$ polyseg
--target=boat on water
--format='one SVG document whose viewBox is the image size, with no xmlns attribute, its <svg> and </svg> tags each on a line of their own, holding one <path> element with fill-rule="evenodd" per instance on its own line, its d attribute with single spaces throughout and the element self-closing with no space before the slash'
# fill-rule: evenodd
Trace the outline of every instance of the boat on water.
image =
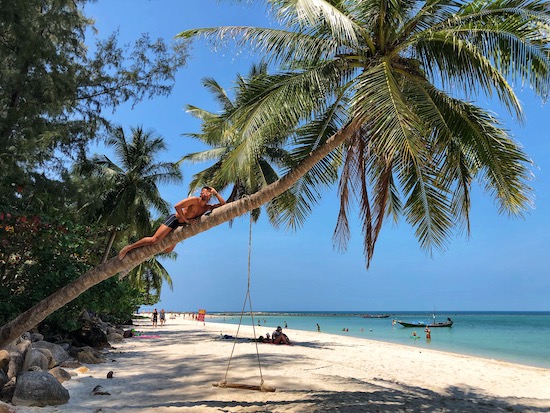
<svg viewBox="0 0 550 413">
<path fill-rule="evenodd" d="M 421 321 L 413 322 L 408 322 L 399 320 L 395 320 L 396 322 L 400 324 L 404 327 L 426 327 L 430 328 L 441 327 L 451 327 L 455 323 L 449 318 L 448 317 L 447 321 L 441 322 L 419 322 Z"/>
<path fill-rule="evenodd" d="M 390 314 L 366 314 L 361 316 L 364 318 L 389 318 L 390 316 Z"/>
</svg>

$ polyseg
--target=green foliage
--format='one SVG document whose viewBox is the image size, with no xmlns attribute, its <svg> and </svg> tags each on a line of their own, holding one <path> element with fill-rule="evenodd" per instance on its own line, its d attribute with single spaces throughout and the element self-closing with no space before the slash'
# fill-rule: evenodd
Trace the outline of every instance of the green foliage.
<svg viewBox="0 0 550 413">
<path fill-rule="evenodd" d="M 173 282 L 167 270 L 161 263 L 158 258 L 174 260 L 177 258 L 177 253 L 173 252 L 162 252 L 146 260 L 138 265 L 129 272 L 126 277 L 130 285 L 140 291 L 143 305 L 152 305 L 159 301 L 164 281 L 167 283 L 171 290 L 173 289 Z M 147 226 L 143 228 L 127 241 L 134 242 L 143 237 L 153 233 L 163 222 L 165 218 L 160 218 L 153 221 L 149 221 Z"/>
<path fill-rule="evenodd" d="M 387 218 L 397 221 L 401 216 L 413 227 L 421 246 L 430 252 L 434 249 L 444 250 L 457 229 L 469 231 L 470 195 L 472 184 L 477 181 L 496 202 L 501 213 L 521 215 L 531 205 L 530 160 L 508 131 L 492 113 L 464 99 L 479 96 L 496 97 L 504 108 L 521 119 L 521 106 L 512 84 L 528 84 L 543 100 L 548 98 L 550 90 L 550 2 L 537 0 L 467 1 L 389 1 L 263 0 L 280 24 L 277 28 L 230 26 L 190 30 L 180 33 L 181 38 L 205 37 L 215 45 L 228 43 L 247 48 L 278 72 L 257 79 L 237 91 L 238 101 L 229 111 L 224 106 L 224 116 L 214 117 L 196 108 L 191 108 L 204 122 L 203 133 L 215 137 L 215 125 L 220 127 L 219 137 L 234 139 L 232 156 L 246 165 L 253 165 L 246 157 L 260 158 L 269 139 L 279 137 L 292 158 L 288 171 L 335 136 L 349 136 L 347 141 L 314 167 L 290 191 L 295 196 L 273 202 L 279 221 L 291 226 L 308 212 L 304 200 L 316 198 L 315 188 L 334 181 L 331 170 L 339 168 L 340 210 L 334 235 L 334 247 L 344 249 L 350 240 L 349 213 L 353 202 L 358 203 L 367 267 L 371 260 L 380 231 Z M 243 181 L 251 176 L 243 167 L 237 171 Z M 225 94 L 217 93 L 218 101 L 227 102 Z"/>
<path fill-rule="evenodd" d="M 228 93 L 212 78 L 203 79 L 203 84 L 214 96 L 222 110 L 218 113 L 212 113 L 188 104 L 187 112 L 202 120 L 202 133 L 188 135 L 214 148 L 205 151 L 189 154 L 182 158 L 179 162 L 202 162 L 206 160 L 214 160 L 215 164 L 196 174 L 190 184 L 190 192 L 205 186 L 210 185 L 221 190 L 232 185 L 232 190 L 227 202 L 231 202 L 244 196 L 254 193 L 279 179 L 278 170 L 289 167 L 290 156 L 282 147 L 286 138 L 271 127 L 258 128 L 253 136 L 244 133 L 245 129 L 234 121 L 233 115 L 245 101 L 256 97 L 253 91 L 267 76 L 267 67 L 263 65 L 253 65 L 246 77 L 238 76 L 234 102 L 229 98 Z M 292 192 L 287 192 L 269 203 L 267 207 L 271 223 L 277 225 L 277 215 L 281 213 L 272 205 L 283 199 L 296 202 Z M 260 209 L 252 211 L 253 220 L 259 219 Z"/>
<path fill-rule="evenodd" d="M 143 99 L 168 94 L 173 87 L 175 72 L 185 64 L 187 46 L 181 42 L 169 46 L 160 39 L 154 40 L 145 34 L 132 45 L 119 45 L 116 34 L 97 41 L 95 47 L 86 47 L 93 42 L 86 38 L 94 35 L 93 22 L 82 13 L 87 0 L 3 0 L 0 9 L 0 55 L 2 59 L 0 66 L 0 197 L 12 202 L 14 195 L 12 185 L 16 187 L 27 182 L 29 174 L 47 165 L 61 171 L 63 161 L 68 157 L 77 158 L 83 155 L 89 142 L 104 137 L 111 125 L 105 115 L 126 102 L 135 105 Z"/>
<path fill-rule="evenodd" d="M 74 280 L 88 269 L 99 263 L 107 240 L 122 225 L 121 218 L 100 220 L 104 226 L 96 226 L 97 216 L 83 214 L 77 209 L 94 199 L 102 202 L 103 213 L 121 200 L 104 199 L 100 196 L 102 181 L 97 177 L 85 180 L 67 173 L 68 160 L 84 159 L 88 143 L 105 138 L 118 131 L 106 117 L 123 104 L 137 105 L 141 100 L 169 94 L 173 87 L 176 71 L 184 65 L 187 55 L 186 42 L 167 44 L 161 39 L 155 40 L 144 34 L 132 44 L 119 45 L 116 32 L 103 39 L 97 39 L 93 21 L 84 15 L 85 0 L 2 0 L 0 11 L 0 181 L 0 282 L 0 323 L 7 321 Z M 142 300 L 142 292 L 132 286 L 125 280 L 110 280 L 94 287 L 52 315 L 48 322 L 70 329 L 75 327 L 78 314 L 85 308 L 115 319 L 127 319 Z M 143 204 L 139 216 L 149 219 L 142 209 L 152 206 L 163 209 L 165 205 L 154 185 L 144 188 L 152 202 Z M 155 147 L 142 147 L 145 157 L 154 151 Z M 162 172 L 161 164 L 154 172 Z M 54 171 L 46 177 L 45 170 Z M 146 141 L 158 144 L 157 140 Z"/>
<path fill-rule="evenodd" d="M 79 224 L 66 217 L 48 218 L 44 216 L 15 216 L 10 213 L 0 212 L 0 238 L 2 242 L 0 249 L 0 280 L 3 287 L 0 291 L 0 323 L 5 322 L 31 307 L 77 278 L 93 265 L 97 264 L 97 244 L 94 227 Z M 91 310 L 115 320 L 127 320 L 139 304 L 139 292 L 124 281 L 110 279 L 93 287 L 77 298 L 51 315 L 45 322 L 65 330 L 78 328 L 78 317 L 84 309 Z"/>
<path fill-rule="evenodd" d="M 80 189 L 87 190 L 87 195 L 83 194 L 85 204 L 81 206 L 88 219 L 112 226 L 128 225 L 127 234 L 132 234 L 137 231 L 150 230 L 151 211 L 155 210 L 164 215 L 168 214 L 171 206 L 162 199 L 157 185 L 164 183 L 177 183 L 182 181 L 182 174 L 177 165 L 173 163 L 156 161 L 158 154 L 166 149 L 163 138 L 151 131 L 147 131 L 140 127 L 131 128 L 131 136 L 127 138 L 122 127 L 116 127 L 112 132 L 105 143 L 114 149 L 116 159 L 112 160 L 103 155 L 95 155 L 89 160 L 84 160 L 76 165 L 75 172 L 83 177 L 86 182 L 90 177 L 92 185 L 86 184 Z"/>
</svg>

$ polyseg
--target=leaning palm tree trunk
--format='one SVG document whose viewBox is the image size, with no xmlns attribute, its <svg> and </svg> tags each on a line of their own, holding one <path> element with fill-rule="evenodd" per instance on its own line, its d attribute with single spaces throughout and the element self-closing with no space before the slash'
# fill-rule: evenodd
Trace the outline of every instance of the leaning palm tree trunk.
<svg viewBox="0 0 550 413">
<path fill-rule="evenodd" d="M 134 250 L 127 254 L 124 260 L 120 260 L 116 257 L 88 271 L 79 278 L 51 295 L 0 328 L 0 348 L 3 348 L 15 339 L 38 324 L 55 311 L 76 298 L 90 288 L 122 271 L 130 270 L 151 256 L 162 251 L 171 245 L 196 235 L 262 206 L 270 200 L 286 191 L 312 168 L 319 161 L 344 142 L 357 130 L 360 120 L 355 120 L 334 135 L 308 157 L 282 178 L 254 194 L 216 209 L 209 217 L 203 217 L 199 224 L 180 228 L 172 232 L 160 243 Z"/>
</svg>

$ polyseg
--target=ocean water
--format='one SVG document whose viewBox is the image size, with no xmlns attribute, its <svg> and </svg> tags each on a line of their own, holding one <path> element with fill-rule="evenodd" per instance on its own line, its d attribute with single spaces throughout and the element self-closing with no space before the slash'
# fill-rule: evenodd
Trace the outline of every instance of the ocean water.
<svg viewBox="0 0 550 413">
<path fill-rule="evenodd" d="M 387 312 L 390 318 L 362 318 L 363 314 L 382 314 L 378 312 L 257 312 L 253 318 L 257 336 L 271 333 L 274 326 L 287 324 L 289 328 L 317 333 L 317 322 L 323 332 L 426 348 L 475 356 L 546 368 L 550 368 L 550 312 L 437 312 L 435 321 L 444 321 L 449 317 L 455 322 L 451 328 L 431 328 L 431 340 L 425 339 L 424 328 L 405 328 L 398 324 L 393 325 L 392 320 L 432 322 L 433 314 L 426 312 Z M 240 313 L 213 313 L 216 317 L 215 322 L 239 324 Z M 252 318 L 249 313 L 243 316 L 242 325 L 252 325 Z M 411 337 L 414 330 L 419 338 Z"/>
</svg>

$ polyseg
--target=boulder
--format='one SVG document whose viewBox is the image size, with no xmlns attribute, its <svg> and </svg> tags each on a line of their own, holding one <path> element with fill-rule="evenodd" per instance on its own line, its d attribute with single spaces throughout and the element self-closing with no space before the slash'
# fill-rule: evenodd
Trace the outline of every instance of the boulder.
<svg viewBox="0 0 550 413">
<path fill-rule="evenodd" d="M 0 413 L 16 413 L 16 409 L 12 406 L 11 405 L 0 401 Z"/>
<path fill-rule="evenodd" d="M 54 362 L 54 366 L 57 365 L 70 358 L 69 353 L 60 346 L 54 343 L 46 341 L 40 341 L 33 344 L 33 348 L 37 349 L 41 349 L 45 348 L 51 352 Z"/>
<path fill-rule="evenodd" d="M 0 370 L 2 370 L 5 372 L 7 372 L 9 364 L 9 358 L 10 360 L 9 353 L 7 350 L 2 349 L 1 351 L 0 349 Z"/>
<path fill-rule="evenodd" d="M 50 368 L 49 366 L 50 360 L 39 350 L 41 349 L 32 349 L 31 347 L 30 353 L 31 351 L 31 356 L 29 368 L 34 366 L 39 367 L 41 371 L 46 371 Z"/>
<path fill-rule="evenodd" d="M 49 370 L 49 373 L 53 376 L 61 383 L 65 382 L 66 381 L 71 380 L 72 376 L 67 371 L 62 368 L 58 367 L 54 367 L 53 369 Z"/>
<path fill-rule="evenodd" d="M 8 381 L 0 390 L 0 397 L 1 401 L 6 402 L 10 402 L 12 398 L 15 389 L 16 379 L 14 376 L 13 378 Z"/>
<path fill-rule="evenodd" d="M 65 351 L 68 351 L 70 347 L 70 344 L 67 342 L 57 342 L 55 343 L 62 347 Z"/>
<path fill-rule="evenodd" d="M 52 405 L 59 405 L 67 403 L 70 397 L 68 392 L 59 382 L 54 376 L 46 372 L 38 372 L 29 371 L 20 374 L 17 378 L 15 389 L 11 403 L 17 406 L 38 406 L 42 407 Z"/>
<path fill-rule="evenodd" d="M 80 349 L 80 350 L 76 355 L 77 360 L 82 363 L 91 364 L 96 364 L 105 362 L 105 360 L 101 354 L 97 351 L 92 348 L 87 346 Z"/>
<path fill-rule="evenodd" d="M 30 334 L 30 338 L 32 342 L 35 342 L 44 340 L 44 336 L 42 334 L 35 332 L 31 332 Z"/>
<path fill-rule="evenodd" d="M 114 333 L 109 333 L 107 336 L 108 341 L 111 342 L 121 342 L 123 339 L 123 335 L 113 332 Z"/>
<path fill-rule="evenodd" d="M 23 371 L 27 370 L 30 365 L 30 360 L 31 352 L 29 351 L 31 348 L 31 340 L 19 340 L 17 344 L 11 344 L 8 346 L 9 356 L 9 362 L 7 374 L 8 378 L 11 379 L 15 377 Z"/>
<path fill-rule="evenodd" d="M 52 354 L 49 349 L 43 348 L 37 348 L 33 347 L 33 351 L 40 352 L 47 358 L 48 362 L 48 369 L 49 369 L 53 368 L 56 364 L 56 360 L 54 358 Z"/>
</svg>

